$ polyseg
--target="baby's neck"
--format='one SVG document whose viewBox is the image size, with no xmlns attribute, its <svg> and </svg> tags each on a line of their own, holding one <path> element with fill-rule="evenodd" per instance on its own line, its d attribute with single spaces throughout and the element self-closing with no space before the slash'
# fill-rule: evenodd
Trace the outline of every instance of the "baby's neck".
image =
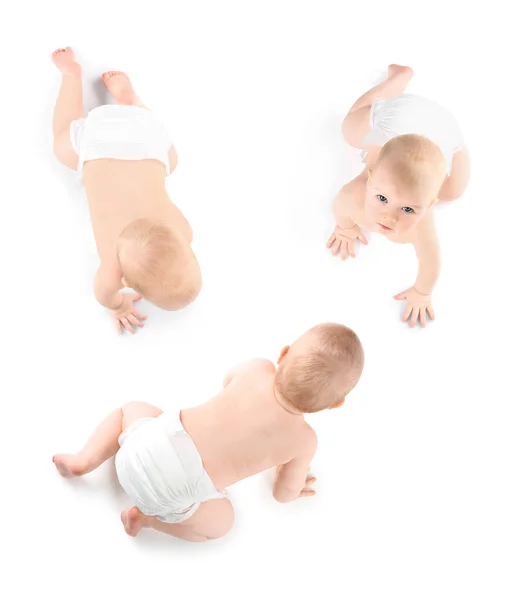
<svg viewBox="0 0 517 600">
<path fill-rule="evenodd" d="M 289 413 L 295 416 L 300 416 L 304 413 L 300 411 L 293 407 L 291 403 L 280 394 L 275 385 L 273 385 L 273 391 L 274 397 L 276 401 L 280 406 L 282 408 Z"/>
</svg>

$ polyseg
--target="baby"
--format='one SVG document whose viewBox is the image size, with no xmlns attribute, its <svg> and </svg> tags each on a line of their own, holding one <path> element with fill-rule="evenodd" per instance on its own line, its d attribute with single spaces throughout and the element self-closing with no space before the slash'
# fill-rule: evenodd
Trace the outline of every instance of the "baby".
<svg viewBox="0 0 517 600">
<path fill-rule="evenodd" d="M 367 245 L 367 240 L 361 229 L 379 233 L 396 243 L 413 243 L 419 264 L 415 285 L 394 297 L 398 300 L 407 300 L 407 306 L 402 318 L 413 327 L 419 320 L 422 327 L 426 326 L 427 314 L 434 320 L 431 295 L 439 275 L 440 266 L 439 249 L 432 208 L 439 200 L 448 201 L 459 198 L 466 188 L 470 174 L 470 159 L 459 128 L 453 117 L 442 107 L 421 97 L 403 93 L 414 74 L 409 67 L 390 65 L 387 79 L 359 98 L 350 110 L 343 123 L 342 129 L 345 140 L 354 147 L 362 149 L 366 169 L 342 189 L 334 201 L 334 213 L 337 224 L 327 244 L 335 256 L 339 252 L 342 258 L 355 257 L 355 240 Z"/>
<path fill-rule="evenodd" d="M 200 268 L 191 247 L 192 231 L 181 211 L 170 201 L 165 186 L 165 178 L 176 168 L 177 156 L 166 130 L 153 113 L 146 108 L 136 94 L 128 77 L 122 72 L 107 72 L 101 77 L 118 104 L 98 107 L 83 117 L 81 68 L 70 47 L 53 52 L 52 58 L 62 75 L 62 82 L 54 112 L 53 127 L 55 156 L 66 166 L 82 172 L 100 261 L 94 285 L 96 299 L 110 310 L 119 332 L 135 333 L 135 327 L 142 327 L 146 317 L 136 310 L 133 304 L 143 296 L 164 310 L 179 310 L 195 299 L 201 288 Z M 123 287 L 132 287 L 139 294 L 121 294 Z"/>
<path fill-rule="evenodd" d="M 92 471 L 113 455 L 119 480 L 134 506 L 124 511 L 121 518 L 127 533 L 135 537 L 145 526 L 186 540 L 199 542 L 222 537 L 233 525 L 233 508 L 225 493 L 225 487 L 278 465 L 273 493 L 276 501 L 285 502 L 316 494 L 311 487 L 316 479 L 307 474 L 318 443 L 315 431 L 304 421 L 304 414 L 339 407 L 357 383 L 363 370 L 364 356 L 360 341 L 353 331 L 339 324 L 323 324 L 314 327 L 281 352 L 277 368 L 267 359 L 256 359 L 235 368 L 226 375 L 223 390 L 214 398 L 205 404 L 178 412 L 164 413 L 158 408 L 142 402 L 132 402 L 108 416 L 79 453 L 74 455 L 58 454 L 52 459 L 63 477 L 81 476 Z"/>
</svg>

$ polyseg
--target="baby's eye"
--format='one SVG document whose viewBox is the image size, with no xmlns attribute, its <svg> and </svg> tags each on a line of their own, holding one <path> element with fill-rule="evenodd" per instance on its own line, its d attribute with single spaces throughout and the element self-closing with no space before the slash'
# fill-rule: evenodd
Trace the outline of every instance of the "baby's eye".
<svg viewBox="0 0 517 600">
<path fill-rule="evenodd" d="M 384 203 L 387 203 L 388 201 L 388 199 L 384 196 L 380 194 L 377 195 L 378 200 Z"/>
<path fill-rule="evenodd" d="M 407 213 L 412 213 L 415 211 L 412 208 L 408 207 L 403 207 L 402 210 Z"/>
</svg>

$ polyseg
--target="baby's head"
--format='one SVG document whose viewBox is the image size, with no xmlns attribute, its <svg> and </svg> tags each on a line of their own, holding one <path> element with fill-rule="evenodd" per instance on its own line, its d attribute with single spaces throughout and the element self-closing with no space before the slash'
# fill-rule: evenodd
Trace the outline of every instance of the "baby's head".
<svg viewBox="0 0 517 600">
<path fill-rule="evenodd" d="M 296 410 L 305 413 L 311 413 L 330 408 L 335 408 L 342 405 L 347 394 L 355 387 L 362 373 L 364 362 L 364 353 L 357 335 L 350 329 L 342 325 L 329 323 L 318 325 L 304 334 L 289 347 L 284 348 L 279 360 L 279 367 L 275 381 L 275 390 L 281 399 Z"/>
<path fill-rule="evenodd" d="M 373 168 L 369 174 L 365 206 L 366 213 L 377 225 L 380 233 L 395 233 L 401 234 L 411 230 L 436 202 L 438 194 L 446 176 L 446 164 L 444 156 L 436 144 L 424 136 L 409 134 L 395 137 L 384 145 Z"/>
<path fill-rule="evenodd" d="M 190 304 L 198 295 L 201 287 L 201 276 L 198 262 L 187 241 L 168 227 L 145 218 L 132 221 L 121 233 L 117 242 L 117 254 L 125 285 L 132 288 L 159 307 L 168 310 L 178 310 Z"/>
</svg>

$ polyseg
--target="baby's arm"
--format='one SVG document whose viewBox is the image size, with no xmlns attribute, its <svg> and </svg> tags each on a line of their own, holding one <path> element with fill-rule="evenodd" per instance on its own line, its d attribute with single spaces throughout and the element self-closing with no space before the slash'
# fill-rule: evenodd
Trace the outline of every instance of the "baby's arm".
<svg viewBox="0 0 517 600">
<path fill-rule="evenodd" d="M 423 295 L 430 295 L 432 292 L 438 279 L 440 271 L 440 254 L 438 241 L 434 225 L 426 231 L 414 242 L 414 246 L 418 261 L 418 275 L 414 286 L 417 291 Z"/>
<path fill-rule="evenodd" d="M 403 322 L 408 320 L 411 328 L 419 320 L 422 327 L 426 326 L 427 312 L 430 318 L 434 321 L 434 313 L 431 301 L 431 295 L 439 276 L 440 268 L 440 257 L 439 246 L 433 217 L 430 213 L 429 216 L 419 229 L 413 243 L 418 261 L 418 272 L 416 281 L 413 287 L 395 296 L 396 300 L 407 300 L 407 306 L 402 318 Z"/>
<path fill-rule="evenodd" d="M 355 240 L 357 239 L 364 244 L 368 243 L 366 238 L 358 226 L 354 218 L 361 197 L 364 197 L 366 187 L 367 176 L 365 171 L 360 175 L 342 188 L 334 201 L 333 207 L 333 211 L 336 221 L 336 226 L 334 231 L 327 243 L 327 247 L 332 249 L 332 252 L 335 256 L 339 251 L 343 260 L 350 256 L 355 257 Z"/>
<path fill-rule="evenodd" d="M 291 501 L 301 497 L 312 496 L 317 492 L 309 488 L 317 479 L 308 475 L 310 464 L 313 458 L 317 448 L 317 437 L 314 431 L 307 424 L 307 433 L 302 445 L 297 455 L 292 460 L 278 468 L 273 491 L 273 495 L 276 500 L 283 503 Z"/>
<path fill-rule="evenodd" d="M 143 322 L 147 317 L 137 311 L 133 304 L 143 297 L 138 294 L 124 294 L 120 291 L 123 287 L 122 282 L 117 273 L 111 271 L 101 264 L 96 274 L 94 282 L 94 291 L 97 301 L 102 305 L 109 309 L 118 331 L 123 334 L 124 328 L 131 333 L 135 333 L 134 326 L 139 327 L 143 327 Z"/>
<path fill-rule="evenodd" d="M 123 285 L 121 280 L 116 274 L 109 271 L 106 267 L 101 264 L 95 276 L 94 285 L 94 290 L 95 296 L 98 302 L 105 307 L 111 310 L 114 310 L 120 307 L 123 301 L 123 295 L 121 292 Z"/>
</svg>

